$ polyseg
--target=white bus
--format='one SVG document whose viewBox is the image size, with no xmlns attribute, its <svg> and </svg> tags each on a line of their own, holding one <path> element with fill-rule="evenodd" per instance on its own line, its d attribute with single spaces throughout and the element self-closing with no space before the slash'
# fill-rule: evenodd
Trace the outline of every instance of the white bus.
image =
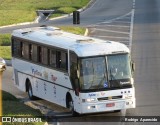
<svg viewBox="0 0 160 125">
<path fill-rule="evenodd" d="M 134 63 L 131 62 L 130 52 L 128 48 L 124 45 L 120 43 L 111 41 L 106 41 L 89 37 L 82 36 L 69 33 L 63 31 L 57 28 L 53 27 L 37 27 L 33 28 L 20 29 L 13 31 L 12 36 L 12 60 L 14 84 L 21 90 L 28 93 L 30 99 L 34 99 L 34 97 L 38 97 L 57 104 L 70 109 L 73 115 L 77 113 L 81 114 L 94 113 L 104 112 L 109 111 L 121 111 L 122 109 L 135 108 L 135 92 L 134 83 L 132 75 L 134 70 Z"/>
</svg>

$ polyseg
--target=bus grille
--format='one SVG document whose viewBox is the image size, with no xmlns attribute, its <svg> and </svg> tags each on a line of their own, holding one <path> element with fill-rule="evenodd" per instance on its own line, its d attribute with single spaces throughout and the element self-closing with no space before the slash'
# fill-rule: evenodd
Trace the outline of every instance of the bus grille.
<svg viewBox="0 0 160 125">
<path fill-rule="evenodd" d="M 121 99 L 123 97 L 121 96 L 111 96 L 113 97 L 108 97 L 98 98 L 98 101 L 101 101 L 114 99 Z"/>
</svg>

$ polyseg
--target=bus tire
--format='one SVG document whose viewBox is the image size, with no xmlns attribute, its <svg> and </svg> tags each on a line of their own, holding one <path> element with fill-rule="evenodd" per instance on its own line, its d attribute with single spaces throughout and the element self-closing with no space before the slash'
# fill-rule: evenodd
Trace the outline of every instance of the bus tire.
<svg viewBox="0 0 160 125">
<path fill-rule="evenodd" d="M 79 114 L 78 113 L 74 111 L 74 104 L 71 96 L 69 95 L 67 98 L 67 107 L 70 111 L 73 117 L 74 116 L 78 116 Z"/>
<path fill-rule="evenodd" d="M 35 98 L 35 96 L 33 94 L 32 87 L 30 81 L 28 79 L 27 85 L 27 89 L 28 95 L 30 100 L 34 100 Z"/>
</svg>

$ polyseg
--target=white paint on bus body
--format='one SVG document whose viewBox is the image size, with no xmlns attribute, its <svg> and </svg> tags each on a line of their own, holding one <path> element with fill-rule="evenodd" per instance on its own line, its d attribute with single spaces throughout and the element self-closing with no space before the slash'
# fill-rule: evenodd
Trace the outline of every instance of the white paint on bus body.
<svg viewBox="0 0 160 125">
<path fill-rule="evenodd" d="M 66 93 L 70 93 L 72 97 L 74 105 L 74 110 L 79 113 L 83 114 L 84 113 L 102 112 L 114 110 L 119 110 L 129 108 L 135 108 L 135 98 L 134 87 L 125 89 L 121 89 L 106 91 L 95 92 L 79 93 L 79 96 L 76 95 L 74 90 L 71 84 L 70 74 L 66 72 L 66 73 L 46 67 L 42 65 L 38 65 L 38 64 L 23 60 L 13 57 L 12 59 L 12 63 L 14 70 L 14 81 L 16 86 L 21 90 L 25 92 L 27 87 L 25 85 L 26 79 L 29 79 L 32 85 L 33 95 L 54 103 L 61 105 L 61 106 L 66 107 Z M 40 43 L 52 47 L 57 47 L 73 51 L 77 54 L 78 57 L 96 56 L 100 56 L 109 54 L 122 53 L 129 53 L 129 49 L 124 45 L 120 43 L 110 41 L 106 41 L 88 37 L 81 36 L 69 33 L 64 32 L 52 27 L 41 27 L 39 28 L 33 28 L 23 29 L 17 30 L 13 32 L 12 36 L 29 40 L 36 43 Z M 114 99 L 114 96 L 120 96 L 120 99 Z M 103 98 L 104 97 L 109 99 L 100 100 L 99 98 Z M 106 107 L 110 105 L 112 107 Z M 133 85 L 133 78 L 132 81 Z"/>
</svg>

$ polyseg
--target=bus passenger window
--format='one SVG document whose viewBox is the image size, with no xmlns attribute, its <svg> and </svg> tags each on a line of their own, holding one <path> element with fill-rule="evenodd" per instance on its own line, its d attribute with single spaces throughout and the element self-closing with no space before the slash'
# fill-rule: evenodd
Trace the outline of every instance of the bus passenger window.
<svg viewBox="0 0 160 125">
<path fill-rule="evenodd" d="M 41 63 L 42 61 L 42 50 L 41 46 L 38 46 L 37 51 L 37 57 L 38 55 L 37 59 L 38 57 L 38 62 Z"/>
<path fill-rule="evenodd" d="M 32 59 L 34 62 L 37 62 L 37 46 L 36 45 L 32 45 L 33 47 L 33 53 L 32 56 L 33 54 Z"/>
<path fill-rule="evenodd" d="M 45 46 L 43 49 L 42 47 L 42 63 L 48 65 L 48 50 Z"/>
<path fill-rule="evenodd" d="M 61 64 L 60 68 L 64 70 L 67 70 L 68 68 L 68 58 L 67 53 L 63 52 L 61 52 Z"/>
<path fill-rule="evenodd" d="M 33 52 L 32 53 L 33 49 L 32 44 L 29 44 L 29 59 L 32 60 L 32 56 Z"/>
<path fill-rule="evenodd" d="M 57 51 L 56 54 L 56 65 L 57 63 L 56 67 L 58 68 L 61 68 L 61 60 L 62 62 L 61 57 L 61 52 Z"/>
<path fill-rule="evenodd" d="M 29 59 L 29 48 L 28 43 L 25 43 L 24 41 L 22 48 L 22 54 L 23 58 L 28 59 Z"/>
<path fill-rule="evenodd" d="M 50 66 L 54 68 L 56 68 L 56 51 L 54 50 L 50 50 Z"/>
<path fill-rule="evenodd" d="M 22 54 L 22 42 L 17 39 L 12 38 L 12 54 L 16 56 L 20 56 L 21 58 Z"/>
</svg>

